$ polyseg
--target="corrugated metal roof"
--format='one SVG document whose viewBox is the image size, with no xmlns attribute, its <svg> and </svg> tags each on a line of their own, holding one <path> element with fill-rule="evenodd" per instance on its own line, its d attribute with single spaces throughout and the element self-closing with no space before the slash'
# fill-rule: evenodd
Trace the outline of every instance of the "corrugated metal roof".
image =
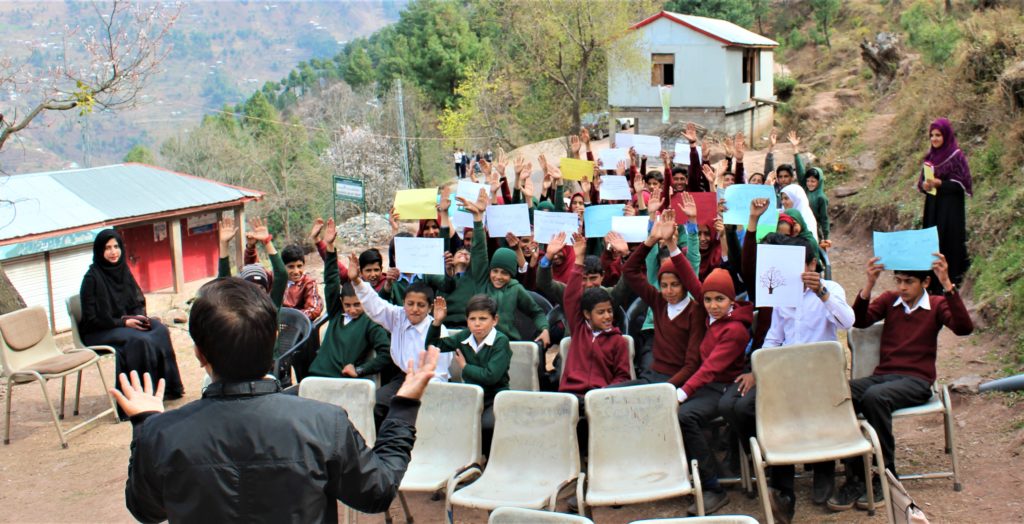
<svg viewBox="0 0 1024 524">
<path fill-rule="evenodd" d="M 683 14 L 667 11 L 662 11 L 634 25 L 632 29 L 637 29 L 651 23 L 660 18 L 666 18 L 730 45 L 768 47 L 777 47 L 779 43 L 725 20 Z"/>
<path fill-rule="evenodd" d="M 16 175 L 0 180 L 0 199 L 14 202 L 0 204 L 0 241 L 98 224 L 128 218 L 260 197 L 261 192 L 226 185 L 205 179 L 141 164 L 120 164 L 84 169 Z"/>
</svg>

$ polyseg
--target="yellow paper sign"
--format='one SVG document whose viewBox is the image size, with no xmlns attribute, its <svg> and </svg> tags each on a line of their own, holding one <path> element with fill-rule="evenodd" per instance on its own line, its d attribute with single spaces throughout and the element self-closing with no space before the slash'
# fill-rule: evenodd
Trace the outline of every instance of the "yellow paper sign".
<svg viewBox="0 0 1024 524">
<path fill-rule="evenodd" d="M 584 180 L 588 180 L 592 179 L 594 170 L 594 162 L 581 160 L 570 158 L 562 158 L 560 164 L 560 169 L 564 179 L 577 181 Z"/>
<path fill-rule="evenodd" d="M 931 181 L 935 180 L 934 167 L 929 163 L 925 162 L 923 165 L 924 179 L 926 181 Z M 933 188 L 930 190 L 926 192 L 934 197 L 937 193 L 937 189 Z"/>
<path fill-rule="evenodd" d="M 438 188 L 424 188 L 422 189 L 413 189 L 396 191 L 394 205 L 396 214 L 398 214 L 401 220 L 437 219 L 437 200 Z"/>
</svg>

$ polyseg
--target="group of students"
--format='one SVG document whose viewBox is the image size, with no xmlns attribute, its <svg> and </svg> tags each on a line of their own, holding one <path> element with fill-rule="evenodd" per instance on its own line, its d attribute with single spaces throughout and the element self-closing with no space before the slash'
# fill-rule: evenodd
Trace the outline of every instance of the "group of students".
<svg viewBox="0 0 1024 524">
<path fill-rule="evenodd" d="M 310 233 L 324 262 L 325 301 L 319 297 L 316 282 L 304 270 L 304 251 L 296 245 L 277 252 L 267 225 L 256 219 L 247 233 L 246 261 L 236 276 L 260 286 L 275 308 L 293 307 L 315 320 L 325 307 L 329 324 L 320 347 L 310 351 L 302 375 L 344 378 L 380 376 L 375 417 L 379 427 L 386 423 L 403 388 L 423 372 L 415 364 L 425 349 L 440 352 L 430 380 L 447 382 L 450 370 L 458 370 L 464 382 L 481 386 L 486 400 L 482 422 L 485 454 L 494 428 L 493 403 L 496 394 L 509 388 L 510 342 L 529 338 L 543 354 L 554 353 L 563 335 L 571 338 L 565 360 L 557 367 L 548 359 L 538 371 L 547 389 L 576 395 L 581 401 L 581 444 L 585 445 L 586 418 L 581 399 L 589 390 L 664 382 L 675 385 L 686 454 L 698 461 L 706 512 L 718 511 L 730 501 L 719 481 L 722 469 L 706 429 L 721 415 L 729 424 L 728 438 L 747 443 L 754 432 L 756 386 L 750 367 L 750 354 L 760 348 L 837 340 L 837 331 L 884 321 L 879 364 L 873 375 L 849 382 L 855 407 L 878 432 L 886 468 L 895 471 L 892 411 L 928 401 L 936 374 L 937 335 L 944 325 L 960 336 L 974 329 L 944 255 L 936 252 L 931 271 L 894 271 L 895 289 L 871 296 L 883 268 L 875 258 L 866 263 L 866 281 L 850 306 L 842 286 L 821 276 L 827 264 L 828 240 L 827 201 L 807 199 L 821 190 L 821 170 L 804 167 L 798 155 L 795 171 L 787 166 L 744 177 L 742 136 L 726 148 L 735 156 L 715 166 L 698 155 L 696 126 L 689 125 L 682 136 L 690 144 L 690 165 L 674 167 L 670 154 L 662 154 L 667 175 L 648 169 L 644 157 L 594 172 L 626 175 L 634 192 L 625 213 L 651 217 L 646 240 L 631 245 L 616 233 L 586 239 L 582 217 L 585 206 L 601 203 L 598 176 L 578 184 L 564 180 L 559 169 L 541 156 L 542 185 L 536 192 L 530 163 L 516 159 L 514 185 L 505 176 L 508 159 L 500 150 L 494 164 L 482 163 L 494 197 L 482 190 L 476 200 L 457 198 L 459 206 L 472 215 L 474 227 L 453 231 L 448 213 L 451 188 L 442 188 L 436 220 L 420 220 L 417 236 L 445 239 L 445 275 L 406 274 L 395 268 L 393 241 L 386 272 L 382 255 L 376 248 L 339 258 L 334 220 L 318 221 Z M 692 192 L 707 191 L 734 183 L 776 183 L 784 211 L 775 232 L 757 240 L 757 223 L 771 203 L 766 198 L 751 201 L 747 228 L 722 224 L 721 213 L 701 224 Z M 803 294 L 799 306 L 756 309 L 754 278 L 758 242 L 804 248 Z M 579 231 L 546 239 L 522 237 L 489 238 L 483 223 L 487 206 L 526 203 L 531 214 L 567 209 L 580 215 Z M 815 465 L 813 500 L 835 511 L 878 506 L 882 489 L 868 502 L 864 477 L 855 460 L 846 465 L 847 481 L 836 490 L 832 463 Z M 772 506 L 777 518 L 787 523 L 796 511 L 792 467 L 771 468 Z M 620 312 L 639 298 L 647 309 L 632 362 Z M 229 218 L 220 224 L 221 277 L 230 277 L 229 244 L 238 230 Z M 553 325 L 528 290 L 535 288 L 564 312 L 564 330 Z M 594 158 L 585 129 L 571 140 L 573 155 Z M 969 185 L 969 173 L 956 172 L 953 180 L 936 168 L 937 179 Z M 256 264 L 256 247 L 262 244 L 273 269 Z M 521 333 L 519 319 L 531 320 L 534 333 Z M 401 235 L 398 215 L 391 213 L 396 236 Z M 943 137 L 946 129 L 939 123 L 932 126 Z M 928 190 L 933 182 L 923 180 L 919 188 Z M 932 150 L 944 146 L 932 136 Z"/>
</svg>

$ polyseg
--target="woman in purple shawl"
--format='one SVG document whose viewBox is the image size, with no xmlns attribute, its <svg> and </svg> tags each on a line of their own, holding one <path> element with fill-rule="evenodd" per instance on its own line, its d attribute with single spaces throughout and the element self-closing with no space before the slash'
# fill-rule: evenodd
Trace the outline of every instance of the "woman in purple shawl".
<svg viewBox="0 0 1024 524">
<path fill-rule="evenodd" d="M 925 194 L 923 228 L 937 226 L 940 252 L 945 256 L 949 264 L 949 275 L 954 284 L 960 284 L 970 265 L 967 244 L 965 195 L 972 196 L 972 179 L 966 156 L 959 148 L 950 122 L 945 118 L 938 118 L 929 127 L 930 150 L 924 158 L 924 163 L 933 166 L 935 178 L 927 181 L 922 167 L 917 186 L 918 190 Z M 934 188 L 936 195 L 928 194 Z M 933 285 L 938 283 L 933 277 Z"/>
</svg>

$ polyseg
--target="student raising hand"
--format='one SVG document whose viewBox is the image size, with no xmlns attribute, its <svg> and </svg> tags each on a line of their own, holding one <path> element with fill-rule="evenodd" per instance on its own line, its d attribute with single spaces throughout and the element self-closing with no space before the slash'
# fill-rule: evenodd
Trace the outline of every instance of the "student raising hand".
<svg viewBox="0 0 1024 524">
<path fill-rule="evenodd" d="M 347 268 L 350 279 L 353 286 L 357 286 L 362 282 L 359 263 L 359 256 L 356 252 L 349 253 Z"/>
<path fill-rule="evenodd" d="M 788 140 L 793 147 L 794 151 L 794 155 L 798 154 L 799 150 L 800 140 L 796 132 L 791 130 L 788 134 Z"/>
<path fill-rule="evenodd" d="M 408 363 L 408 369 L 404 381 L 398 390 L 395 396 L 416 400 L 421 399 L 423 393 L 431 379 L 434 377 L 434 373 L 440 353 L 436 347 L 432 347 L 426 351 L 421 352 L 418 366 L 411 358 Z"/>
<path fill-rule="evenodd" d="M 484 212 L 488 204 L 488 197 L 485 189 L 481 189 L 477 200 L 474 202 L 469 201 L 461 197 L 456 197 L 458 203 L 468 211 L 473 214 L 474 221 L 482 221 Z"/>
<path fill-rule="evenodd" d="M 586 238 L 578 232 L 573 233 L 573 249 L 575 253 L 575 259 L 577 264 L 582 265 L 582 261 L 584 261 L 586 256 Z"/>
<path fill-rule="evenodd" d="M 433 325 L 438 327 L 442 325 L 447 316 L 447 305 L 446 300 L 442 297 L 439 296 L 435 298 L 433 306 Z"/>
<path fill-rule="evenodd" d="M 628 245 L 620 234 L 616 232 L 609 232 L 604 239 L 606 245 L 610 246 L 614 253 L 619 256 L 626 256 L 629 252 Z"/>
<path fill-rule="evenodd" d="M 573 158 L 578 158 L 581 148 L 581 143 L 579 137 L 574 135 L 570 135 L 569 140 L 570 138 L 571 156 Z"/>
<path fill-rule="evenodd" d="M 953 290 L 954 286 L 949 277 L 948 270 L 948 263 L 945 256 L 938 252 L 932 253 L 936 258 L 933 262 L 931 267 L 934 274 L 945 292 L 949 292 Z"/>
<path fill-rule="evenodd" d="M 871 293 L 880 275 L 885 269 L 884 265 L 878 263 L 881 259 L 878 257 L 873 257 L 867 261 L 865 272 L 866 276 L 866 284 L 860 293 L 860 297 L 866 300 L 870 300 Z"/>
<path fill-rule="evenodd" d="M 545 252 L 545 256 L 549 261 L 554 259 L 557 254 L 562 251 L 565 245 L 566 233 L 563 231 L 552 237 L 552 238 L 548 244 Z"/>
<path fill-rule="evenodd" d="M 696 125 L 692 122 L 688 122 L 682 136 L 688 141 L 691 146 L 695 146 L 698 140 L 697 131 Z M 705 155 L 708 153 L 705 151 Z"/>
</svg>

